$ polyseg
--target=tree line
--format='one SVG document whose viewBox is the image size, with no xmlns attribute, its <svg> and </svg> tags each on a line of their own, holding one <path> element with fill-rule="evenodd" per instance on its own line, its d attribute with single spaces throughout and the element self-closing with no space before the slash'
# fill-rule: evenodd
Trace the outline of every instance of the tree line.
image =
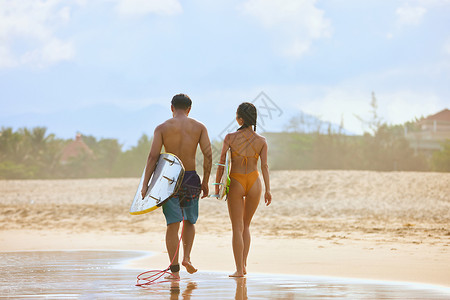
<svg viewBox="0 0 450 300">
<path fill-rule="evenodd" d="M 117 139 L 98 139 L 90 135 L 82 135 L 82 139 L 92 152 L 88 153 L 82 152 L 78 155 L 61 162 L 63 152 L 68 144 L 75 142 L 71 139 L 64 139 L 58 138 L 53 134 L 48 134 L 46 127 L 36 127 L 31 129 L 21 128 L 15 131 L 11 128 L 2 128 L 0 132 L 0 179 L 23 179 L 86 178 L 115 177 L 138 177 L 141 173 L 151 145 L 151 138 L 144 134 L 138 141 L 136 145 L 125 151 L 122 150 L 122 146 Z"/>
<path fill-rule="evenodd" d="M 436 152 L 431 156 L 414 152 L 403 135 L 404 127 L 412 124 L 394 125 L 380 124 L 373 133 L 366 133 L 361 136 L 346 135 L 341 132 L 333 132 L 329 127 L 327 134 L 317 131 L 308 133 L 294 130 L 277 133 L 263 133 L 269 143 L 269 165 L 272 170 L 343 169 L 350 170 L 405 171 L 437 171 L 450 172 L 450 140 L 445 143 L 442 150 Z M 0 135 L 0 179 L 87 178 L 116 177 L 140 177 L 152 142 L 151 138 L 144 134 L 133 147 L 124 151 L 117 139 L 99 139 L 89 135 L 82 136 L 82 140 L 92 151 L 92 155 L 82 154 L 61 163 L 62 150 L 74 140 L 57 138 L 54 134 L 48 134 L 45 127 L 21 128 L 15 131 L 11 128 L 2 128 Z M 221 141 L 213 141 L 214 148 L 221 149 Z M 199 159 L 197 169 L 201 170 L 201 159 Z"/>
<path fill-rule="evenodd" d="M 271 169 L 289 170 L 308 169 L 364 170 L 387 171 L 450 171 L 450 142 L 446 143 L 444 149 L 429 156 L 424 153 L 415 153 L 403 135 L 403 125 L 389 126 L 383 123 L 374 134 L 366 133 L 362 136 L 354 136 L 330 132 L 326 134 L 318 133 L 285 132 L 281 133 L 265 133 L 266 137 L 269 143 L 269 160 L 271 164 Z"/>
</svg>

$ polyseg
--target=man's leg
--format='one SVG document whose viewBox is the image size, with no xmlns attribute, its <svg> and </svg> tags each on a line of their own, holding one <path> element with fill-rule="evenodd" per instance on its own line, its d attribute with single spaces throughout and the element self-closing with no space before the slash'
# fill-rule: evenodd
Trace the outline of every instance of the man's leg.
<svg viewBox="0 0 450 300">
<path fill-rule="evenodd" d="M 178 197 L 172 197 L 162 206 L 164 215 L 166 219 L 167 226 L 166 233 L 166 246 L 169 257 L 169 261 L 172 262 L 171 267 L 171 271 L 174 276 L 169 276 L 165 278 L 179 278 L 179 255 L 177 251 L 179 240 L 178 234 L 180 222 L 182 221 L 182 212 L 180 207 Z"/>
<path fill-rule="evenodd" d="M 169 261 L 173 262 L 172 263 L 171 266 L 178 265 L 179 263 L 179 256 L 177 250 L 179 239 L 178 235 L 179 227 L 180 222 L 177 222 L 167 225 L 166 234 L 166 246 L 168 253 L 169 257 Z M 174 278 L 179 276 L 179 272 L 172 272 Z"/>
<path fill-rule="evenodd" d="M 192 274 L 198 271 L 191 263 L 190 256 L 193 245 L 195 234 L 195 224 L 198 218 L 198 207 L 199 203 L 198 202 L 199 199 L 198 196 L 190 200 L 183 209 L 184 219 L 183 244 L 183 251 L 184 249 L 182 265 L 186 268 L 187 272 Z"/>
<path fill-rule="evenodd" d="M 195 225 L 190 222 L 186 220 L 184 222 L 183 237 L 182 235 L 183 244 L 183 248 L 184 252 L 182 265 L 186 268 L 187 272 L 191 274 L 197 272 L 197 269 L 194 268 L 191 263 L 190 259 L 190 255 L 195 235 Z"/>
</svg>

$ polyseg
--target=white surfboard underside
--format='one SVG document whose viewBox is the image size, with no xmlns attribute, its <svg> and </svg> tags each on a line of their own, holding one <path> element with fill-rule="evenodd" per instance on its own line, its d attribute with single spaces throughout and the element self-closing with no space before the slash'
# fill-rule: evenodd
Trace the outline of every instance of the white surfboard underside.
<svg viewBox="0 0 450 300">
<path fill-rule="evenodd" d="M 181 184 L 184 174 L 184 168 L 180 159 L 174 155 L 169 153 L 161 153 L 154 172 L 150 178 L 147 193 L 143 199 L 141 194 L 145 173 L 145 167 L 139 184 L 139 185 L 130 209 L 130 214 L 135 214 L 135 215 L 147 213 L 163 205 L 165 201 L 169 199 L 174 194 L 175 194 Z"/>
<path fill-rule="evenodd" d="M 227 181 L 229 176 L 230 168 L 230 158 L 231 154 L 229 149 L 226 154 L 226 158 L 224 166 L 224 171 L 222 175 L 222 177 L 219 183 L 219 193 L 217 199 L 221 200 L 222 199 L 225 197 L 226 193 Z"/>
</svg>

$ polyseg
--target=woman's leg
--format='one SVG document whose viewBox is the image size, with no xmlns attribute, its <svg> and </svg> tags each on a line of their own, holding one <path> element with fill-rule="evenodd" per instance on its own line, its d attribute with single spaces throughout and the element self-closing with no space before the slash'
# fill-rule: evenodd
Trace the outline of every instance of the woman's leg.
<svg viewBox="0 0 450 300">
<path fill-rule="evenodd" d="M 243 251 L 244 247 L 243 234 L 244 224 L 243 220 L 244 208 L 244 199 L 243 201 L 244 190 L 241 184 L 234 179 L 231 179 L 230 187 L 227 201 L 229 214 L 232 226 L 232 244 L 235 261 L 236 268 L 236 272 L 229 276 L 234 277 L 240 277 L 244 276 L 243 267 Z"/>
<path fill-rule="evenodd" d="M 250 189 L 246 197 L 244 202 L 243 225 L 244 226 L 243 231 L 243 258 L 244 274 L 246 274 L 247 259 L 250 247 L 251 240 L 250 229 L 250 225 L 253 215 L 254 215 L 259 204 L 262 188 L 260 179 L 258 178 Z"/>
</svg>

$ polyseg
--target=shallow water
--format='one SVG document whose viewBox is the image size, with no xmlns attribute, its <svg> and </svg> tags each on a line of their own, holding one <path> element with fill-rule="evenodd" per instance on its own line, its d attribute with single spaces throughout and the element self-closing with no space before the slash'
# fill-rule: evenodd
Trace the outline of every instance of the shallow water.
<svg viewBox="0 0 450 300">
<path fill-rule="evenodd" d="M 157 299 L 299 299 L 307 298 L 312 299 L 450 299 L 450 288 L 429 285 L 323 277 L 259 274 L 249 274 L 247 278 L 231 279 L 223 272 L 199 272 L 193 275 L 181 272 L 182 280 L 157 284 L 144 288 L 135 286 L 137 276 L 142 270 L 124 268 L 124 262 L 147 254 L 142 252 L 122 251 L 34 251 L 32 252 L 0 252 L 0 298 L 21 299 Z"/>
</svg>

